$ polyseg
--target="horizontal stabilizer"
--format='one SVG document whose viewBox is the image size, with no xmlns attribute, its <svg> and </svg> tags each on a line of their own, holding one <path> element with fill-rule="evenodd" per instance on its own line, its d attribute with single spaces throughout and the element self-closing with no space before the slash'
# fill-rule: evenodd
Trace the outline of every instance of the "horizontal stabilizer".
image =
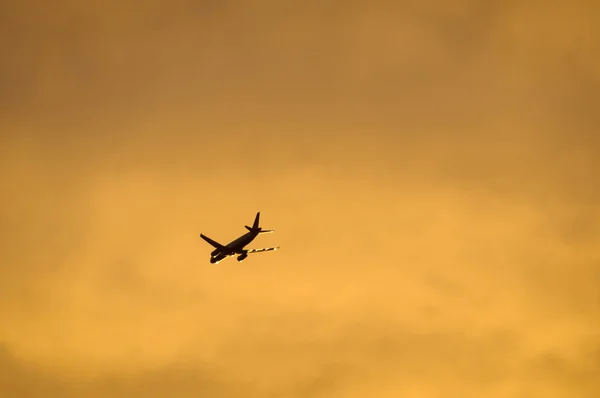
<svg viewBox="0 0 600 398">
<path fill-rule="evenodd" d="M 259 226 L 260 216 L 260 212 L 258 212 L 253 223 L 252 227 L 245 225 L 245 228 L 252 233 L 271 233 L 275 231 L 273 230 L 264 230 Z"/>
</svg>

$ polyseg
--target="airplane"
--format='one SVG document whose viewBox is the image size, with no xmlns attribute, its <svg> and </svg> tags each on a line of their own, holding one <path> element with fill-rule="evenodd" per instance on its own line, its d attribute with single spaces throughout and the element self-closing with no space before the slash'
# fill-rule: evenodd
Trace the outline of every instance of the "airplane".
<svg viewBox="0 0 600 398">
<path fill-rule="evenodd" d="M 211 254 L 210 262 L 213 264 L 217 264 L 228 257 L 238 255 L 237 260 L 239 262 L 243 261 L 248 255 L 248 254 L 260 252 L 277 250 L 280 247 L 276 247 L 257 249 L 244 249 L 244 247 L 254 240 L 258 234 L 265 233 L 271 233 L 275 230 L 265 230 L 259 227 L 260 211 L 255 215 L 255 219 L 252 228 L 246 225 L 245 227 L 250 232 L 248 232 L 226 245 L 221 244 L 204 235 L 201 232 L 200 237 L 213 246 L 215 249 Z"/>
</svg>

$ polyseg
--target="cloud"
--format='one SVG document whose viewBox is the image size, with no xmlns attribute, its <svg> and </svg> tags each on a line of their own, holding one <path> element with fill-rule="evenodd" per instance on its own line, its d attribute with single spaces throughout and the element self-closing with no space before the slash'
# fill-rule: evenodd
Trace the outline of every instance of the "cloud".
<svg viewBox="0 0 600 398">
<path fill-rule="evenodd" d="M 451 396 L 470 394 L 485 394 L 493 397 L 511 395 L 524 396 L 534 391 L 553 397 L 571 396 L 575 394 L 592 397 L 599 391 L 595 378 L 598 362 L 593 350 L 597 351 L 598 340 L 571 353 L 531 351 L 517 333 L 499 330 L 484 333 L 462 332 L 416 332 L 390 325 L 386 328 L 374 327 L 377 322 L 366 318 L 342 328 L 328 338 L 306 339 L 312 334 L 302 327 L 305 323 L 297 323 L 296 337 L 280 333 L 281 320 L 301 320 L 296 314 L 286 319 L 256 320 L 254 324 L 267 327 L 261 334 L 253 333 L 252 328 L 239 331 L 239 335 L 223 346 L 217 361 L 211 365 L 195 360 L 165 364 L 158 367 L 105 372 L 91 377 L 75 378 L 65 373 L 66 368 L 45 369 L 16 360 L 5 350 L 2 357 L 3 382 L 0 386 L 2 394 L 37 397 L 51 392 L 55 397 L 84 396 L 89 397 L 130 394 L 142 397 L 162 396 L 167 393 L 182 396 L 209 394 L 216 397 L 265 396 L 319 397 L 324 396 L 362 396 L 366 393 L 381 394 L 418 393 L 424 396 L 436 396 L 441 389 Z"/>
<path fill-rule="evenodd" d="M 79 396 L 92 397 L 131 395 L 145 397 L 158 397 L 171 394 L 183 397 L 205 394 L 216 397 L 254 396 L 251 389 L 243 387 L 243 383 L 231 384 L 214 377 L 212 372 L 197 364 L 176 364 L 153 370 L 145 370 L 141 372 L 132 371 L 128 373 L 108 374 L 89 378 L 75 379 L 64 373 L 64 369 L 46 369 L 31 363 L 21 361 L 14 357 L 4 348 L 0 358 L 0 364 L 3 375 L 0 385 L 0 393 L 7 396 L 41 397 L 50 395 L 59 398 Z"/>
<path fill-rule="evenodd" d="M 0 340 L 5 342 L 3 393 L 53 391 L 55 396 L 164 395 L 165 389 L 180 395 L 206 393 L 212 396 L 388 396 L 407 395 L 594 396 L 598 321 L 598 144 L 598 76 L 596 7 L 588 2 L 412 2 L 310 1 L 282 6 L 279 2 L 154 1 L 140 7 L 130 2 L 5 2 L 0 7 L 0 86 L 0 177 L 4 188 L 0 200 L 0 238 L 6 243 L 0 254 Z M 197 237 L 200 231 L 223 243 L 236 237 L 259 209 L 265 226 L 277 231 L 254 242 L 257 246 L 281 245 L 282 250 L 212 267 L 206 260 L 211 249 Z"/>
</svg>

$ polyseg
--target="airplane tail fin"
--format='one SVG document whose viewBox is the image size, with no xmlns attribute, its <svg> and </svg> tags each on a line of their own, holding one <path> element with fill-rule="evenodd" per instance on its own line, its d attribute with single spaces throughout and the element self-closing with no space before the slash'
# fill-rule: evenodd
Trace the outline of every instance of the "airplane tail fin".
<svg viewBox="0 0 600 398">
<path fill-rule="evenodd" d="M 264 230 L 260 227 L 259 226 L 260 216 L 260 212 L 257 212 L 252 227 L 246 225 L 245 228 L 247 229 L 251 232 L 263 233 L 267 233 L 274 232 L 274 230 Z"/>
<path fill-rule="evenodd" d="M 247 225 L 244 227 L 247 229 L 251 232 L 260 232 L 261 228 L 259 227 L 260 213 L 261 212 L 258 212 L 255 217 L 252 227 L 251 227 Z"/>
</svg>

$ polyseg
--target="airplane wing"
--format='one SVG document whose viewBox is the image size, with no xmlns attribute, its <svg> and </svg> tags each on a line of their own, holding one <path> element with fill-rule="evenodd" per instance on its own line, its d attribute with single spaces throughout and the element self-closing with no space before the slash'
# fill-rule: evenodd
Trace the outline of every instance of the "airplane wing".
<svg viewBox="0 0 600 398">
<path fill-rule="evenodd" d="M 254 253 L 268 251 L 272 251 L 277 250 L 280 248 L 278 247 L 272 247 L 270 248 L 250 249 L 249 248 L 246 252 L 249 254 Z"/>
<path fill-rule="evenodd" d="M 201 239 L 202 238 L 214 247 L 220 249 L 225 249 L 225 246 L 217 242 L 202 234 L 200 234 Z"/>
</svg>

